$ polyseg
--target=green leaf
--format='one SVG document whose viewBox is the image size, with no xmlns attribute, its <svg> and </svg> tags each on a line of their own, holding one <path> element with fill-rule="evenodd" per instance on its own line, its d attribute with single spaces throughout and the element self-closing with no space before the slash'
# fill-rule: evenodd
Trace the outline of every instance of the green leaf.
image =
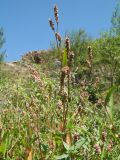
<svg viewBox="0 0 120 160">
<path fill-rule="evenodd" d="M 6 150 L 6 144 L 5 143 L 1 143 L 0 148 L 0 153 L 3 153 L 4 154 Z"/>
<path fill-rule="evenodd" d="M 113 86 L 113 87 L 109 89 L 111 90 L 109 90 L 105 99 L 105 107 L 107 105 L 110 100 L 112 94 L 116 91 L 117 87 L 118 86 Z"/>
<path fill-rule="evenodd" d="M 74 115 L 70 117 L 69 116 L 68 121 L 67 128 L 70 130 L 74 128 L 73 119 L 74 119 Z"/>
<path fill-rule="evenodd" d="M 67 65 L 67 53 L 65 49 L 64 50 L 62 60 L 62 65 L 63 67 Z"/>
<path fill-rule="evenodd" d="M 113 98 L 113 93 L 110 98 L 109 105 L 109 109 L 111 118 L 113 118 L 113 105 L 114 107 Z"/>
<path fill-rule="evenodd" d="M 65 158 L 68 158 L 69 155 L 68 154 L 64 154 L 60 156 L 56 156 L 56 160 L 61 160 Z"/>
<path fill-rule="evenodd" d="M 86 141 L 85 138 L 81 138 L 81 140 L 77 141 L 75 145 L 75 149 L 78 149 L 85 144 Z"/>
<path fill-rule="evenodd" d="M 68 151 L 70 148 L 70 146 L 66 143 L 63 141 L 63 144 L 66 150 Z"/>
<path fill-rule="evenodd" d="M 120 160 L 120 154 L 118 157 L 118 160 Z"/>
</svg>

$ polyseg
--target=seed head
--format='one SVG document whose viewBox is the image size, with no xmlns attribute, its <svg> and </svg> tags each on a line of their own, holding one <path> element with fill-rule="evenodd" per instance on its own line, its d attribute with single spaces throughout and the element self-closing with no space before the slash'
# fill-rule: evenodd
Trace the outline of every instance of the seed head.
<svg viewBox="0 0 120 160">
<path fill-rule="evenodd" d="M 112 140 L 111 140 L 108 145 L 107 147 L 107 151 L 110 152 L 112 151 L 113 144 Z"/>
<path fill-rule="evenodd" d="M 69 37 L 66 37 L 65 42 L 65 46 L 67 50 L 68 53 L 70 49 L 70 41 Z"/>
<path fill-rule="evenodd" d="M 60 92 L 62 92 L 64 85 L 65 76 L 69 74 L 70 72 L 70 70 L 68 66 L 66 66 L 62 68 L 61 72 L 60 85 Z"/>
<path fill-rule="evenodd" d="M 68 61 L 68 66 L 71 67 L 72 65 L 72 61 L 74 57 L 74 52 L 73 51 L 69 51 L 68 55 L 69 63 Z"/>
<path fill-rule="evenodd" d="M 93 57 L 92 53 L 92 49 L 90 45 L 88 48 L 88 52 L 89 58 L 91 61 Z"/>
<path fill-rule="evenodd" d="M 96 144 L 94 145 L 95 151 L 97 154 L 101 154 L 101 149 L 99 145 L 100 144 Z"/>
<path fill-rule="evenodd" d="M 62 73 L 66 75 L 68 75 L 70 72 L 70 70 L 68 66 L 66 66 L 62 68 Z"/>
<path fill-rule="evenodd" d="M 74 57 L 74 52 L 72 51 L 69 52 L 70 59 L 73 59 Z"/>
<path fill-rule="evenodd" d="M 54 9 L 54 13 L 58 13 L 58 8 L 55 4 Z"/>
<path fill-rule="evenodd" d="M 80 135 L 77 133 L 75 133 L 73 137 L 74 138 L 74 142 L 76 142 L 80 139 Z"/>
<path fill-rule="evenodd" d="M 68 96 L 68 94 L 66 90 L 62 90 L 62 92 L 60 94 L 62 99 L 60 100 L 62 100 L 62 104 L 66 102 L 67 102 Z"/>
<path fill-rule="evenodd" d="M 107 132 L 103 131 L 102 134 L 102 141 L 105 142 L 107 136 Z"/>
<path fill-rule="evenodd" d="M 49 20 L 49 24 L 52 30 L 54 31 L 55 30 L 53 21 L 50 19 Z"/>
<path fill-rule="evenodd" d="M 58 110 L 59 109 L 63 108 L 62 107 L 62 101 L 60 99 L 57 103 Z"/>
<path fill-rule="evenodd" d="M 88 48 L 88 59 L 86 60 L 89 68 L 93 67 L 92 66 L 92 58 L 93 60 L 92 49 L 90 45 Z"/>
<path fill-rule="evenodd" d="M 72 51 L 70 51 L 69 54 L 70 62 L 73 60 L 74 56 L 74 52 Z"/>
<path fill-rule="evenodd" d="M 57 24 L 59 22 L 58 19 L 58 8 L 55 4 L 54 9 L 54 16 Z"/>
<path fill-rule="evenodd" d="M 55 35 L 57 40 L 61 43 L 61 41 L 62 39 L 60 34 L 56 32 Z"/>
</svg>

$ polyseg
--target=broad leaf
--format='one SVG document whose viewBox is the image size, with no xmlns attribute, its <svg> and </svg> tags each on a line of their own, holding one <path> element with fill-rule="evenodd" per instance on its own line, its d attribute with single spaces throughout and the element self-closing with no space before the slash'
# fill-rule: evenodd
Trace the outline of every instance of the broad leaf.
<svg viewBox="0 0 120 160">
<path fill-rule="evenodd" d="M 105 107 L 107 105 L 110 100 L 111 96 L 115 91 L 117 88 L 117 86 L 112 86 L 114 87 L 110 88 L 109 92 L 108 92 L 106 97 L 105 100 Z"/>
<path fill-rule="evenodd" d="M 66 143 L 63 141 L 63 144 L 66 150 L 68 151 L 70 148 L 70 146 Z"/>
<path fill-rule="evenodd" d="M 60 156 L 56 156 L 56 160 L 61 160 L 65 158 L 68 158 L 69 155 L 68 154 L 64 154 Z"/>
</svg>

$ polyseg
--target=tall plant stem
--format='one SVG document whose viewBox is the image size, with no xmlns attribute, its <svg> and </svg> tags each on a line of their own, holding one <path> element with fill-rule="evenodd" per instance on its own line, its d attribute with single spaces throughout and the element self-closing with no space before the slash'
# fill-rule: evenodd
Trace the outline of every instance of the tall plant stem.
<svg viewBox="0 0 120 160">
<path fill-rule="evenodd" d="M 57 22 L 57 34 L 58 32 L 58 28 L 59 30 L 58 26 L 59 26 Z"/>
<path fill-rule="evenodd" d="M 55 40 L 56 38 L 57 49 L 59 47 L 58 42 L 55 31 L 54 30 Z"/>
</svg>

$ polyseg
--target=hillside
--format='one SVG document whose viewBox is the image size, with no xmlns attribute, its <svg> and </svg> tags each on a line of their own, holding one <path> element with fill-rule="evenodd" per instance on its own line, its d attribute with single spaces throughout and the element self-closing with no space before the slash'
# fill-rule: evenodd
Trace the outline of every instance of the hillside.
<svg viewBox="0 0 120 160">
<path fill-rule="evenodd" d="M 89 72 L 84 66 L 81 70 L 82 78 L 78 77 L 70 80 L 70 100 L 67 100 L 67 76 L 64 82 L 65 92 L 60 92 L 61 86 L 63 82 L 63 73 L 68 74 L 66 66 L 61 73 L 60 67 L 60 63 L 58 63 L 57 52 L 55 57 L 54 51 L 35 51 L 29 52 L 18 62 L 4 63 L 0 63 L 0 73 L 1 77 L 0 86 L 0 139 L 0 159 L 3 160 L 15 159 L 19 160 L 26 159 L 28 160 L 35 159 L 47 160 L 64 159 L 71 157 L 76 160 L 85 158 L 94 160 L 103 157 L 110 159 L 119 156 L 120 150 L 120 124 L 119 120 L 120 116 L 120 109 L 116 106 L 120 103 L 118 99 L 117 101 L 113 94 L 114 88 L 110 90 L 103 86 L 103 84 L 99 81 L 98 77 L 94 78 L 93 83 L 88 78 L 86 82 L 84 79 Z M 72 75 L 79 75 L 80 69 L 78 73 Z M 115 96 L 119 96 L 117 92 Z M 67 106 L 69 110 L 66 110 Z"/>
</svg>

